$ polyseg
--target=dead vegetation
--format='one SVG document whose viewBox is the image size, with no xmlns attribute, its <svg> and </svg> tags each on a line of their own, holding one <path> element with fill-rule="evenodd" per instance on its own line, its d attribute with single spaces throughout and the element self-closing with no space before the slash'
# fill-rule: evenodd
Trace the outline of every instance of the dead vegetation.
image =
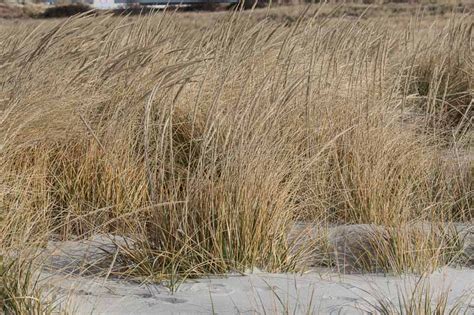
<svg viewBox="0 0 474 315">
<path fill-rule="evenodd" d="M 138 17 L 78 16 L 65 20 L 14 27 L 0 25 L 0 187 L 0 243 L 3 254 L 18 248 L 43 246 L 50 238 L 68 239 L 106 233 L 125 235 L 135 241 L 132 248 L 124 248 L 122 258 L 131 266 L 123 273 L 157 280 L 201 275 L 257 267 L 270 271 L 293 271 L 305 257 L 288 236 L 296 221 L 345 224 L 360 223 L 380 225 L 392 231 L 390 238 L 374 239 L 378 263 L 385 272 L 428 271 L 449 263 L 459 250 L 458 241 L 446 233 L 404 233 L 402 228 L 419 221 L 439 222 L 440 226 L 454 221 L 473 222 L 472 117 L 472 15 L 461 14 L 435 20 L 412 17 L 400 28 L 399 22 L 321 17 L 318 7 L 309 7 L 288 24 L 270 18 L 256 19 L 251 12 L 220 14 L 208 19 L 185 20 L 171 12 Z"/>
</svg>

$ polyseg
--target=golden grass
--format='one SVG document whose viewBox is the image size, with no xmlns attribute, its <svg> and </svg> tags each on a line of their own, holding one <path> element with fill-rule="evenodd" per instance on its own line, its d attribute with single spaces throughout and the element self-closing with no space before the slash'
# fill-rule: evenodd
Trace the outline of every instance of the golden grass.
<svg viewBox="0 0 474 315">
<path fill-rule="evenodd" d="M 221 13 L 189 20 L 170 12 L 138 17 L 78 16 L 65 20 L 16 26 L 0 25 L 0 242 L 3 253 L 13 248 L 44 245 L 51 237 L 69 238 L 103 232 L 127 235 L 136 241 L 123 255 L 134 267 L 126 273 L 144 275 L 154 280 L 177 276 L 195 276 L 257 266 L 269 271 L 293 270 L 304 257 L 287 236 L 297 220 L 322 223 L 369 223 L 392 227 L 423 220 L 441 222 L 473 220 L 472 117 L 472 73 L 450 65 L 445 56 L 458 60 L 463 69 L 467 69 L 473 18 L 467 14 L 438 19 L 408 18 L 402 26 L 379 19 L 355 19 L 320 17 L 317 7 L 309 7 L 288 24 L 251 12 Z M 423 269 L 427 260 L 430 269 L 446 263 L 449 259 L 432 260 L 445 245 L 443 241 L 424 240 L 412 242 L 407 234 L 397 234 L 397 245 L 386 250 L 385 268 L 394 272 Z M 451 111 L 436 104 L 449 104 L 459 109 L 463 118 L 452 121 Z M 413 244 L 438 244 L 421 253 L 413 251 Z M 426 72 L 430 83 L 419 85 Z M 446 124 L 432 124 L 433 119 L 450 121 Z"/>
<path fill-rule="evenodd" d="M 31 256 L 24 260 L 20 256 L 13 259 L 9 259 L 6 261 L 0 259 L 0 309 L 3 314 L 32 314 L 36 315 L 57 313 L 60 309 L 55 303 L 54 298 L 46 294 L 38 283 L 36 276 L 33 271 Z M 66 314 L 65 312 L 60 314 Z"/>
</svg>

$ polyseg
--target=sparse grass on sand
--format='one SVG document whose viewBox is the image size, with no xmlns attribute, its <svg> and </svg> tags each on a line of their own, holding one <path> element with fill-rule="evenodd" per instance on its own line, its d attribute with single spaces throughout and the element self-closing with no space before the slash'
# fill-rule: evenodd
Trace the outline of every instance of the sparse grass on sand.
<svg viewBox="0 0 474 315">
<path fill-rule="evenodd" d="M 374 292 L 367 292 L 372 296 L 372 300 L 367 299 L 367 308 L 381 315 L 392 315 L 397 314 L 404 315 L 427 314 L 434 314 L 438 315 L 447 314 L 453 315 L 468 314 L 468 310 L 465 306 L 465 302 L 469 303 L 472 296 L 468 294 L 460 297 L 451 305 L 448 304 L 449 290 L 437 291 L 430 287 L 430 283 L 424 277 L 420 277 L 415 284 L 411 286 L 407 284 L 403 287 L 398 287 L 398 301 L 392 301 Z"/>
<path fill-rule="evenodd" d="M 123 235 L 134 241 L 119 257 L 129 266 L 122 273 L 157 280 L 222 273 L 256 267 L 269 271 L 291 271 L 306 263 L 308 248 L 301 249 L 289 235 L 296 221 L 313 222 L 321 225 L 364 223 L 381 226 L 392 234 L 382 242 L 376 237 L 378 260 L 387 272 L 426 271 L 450 262 L 458 254 L 448 233 L 403 233 L 410 224 L 427 221 L 442 226 L 457 222 L 473 223 L 473 118 L 472 15 L 468 13 L 425 19 L 422 12 L 399 19 L 331 17 L 330 12 L 320 16 L 317 6 L 309 6 L 290 21 L 283 22 L 271 16 L 272 11 L 221 13 L 213 15 L 182 15 L 170 12 L 138 17 L 124 17 L 79 15 L 68 19 L 20 25 L 0 23 L 0 254 L 43 246 L 53 238 L 63 240 L 103 233 Z"/>
</svg>

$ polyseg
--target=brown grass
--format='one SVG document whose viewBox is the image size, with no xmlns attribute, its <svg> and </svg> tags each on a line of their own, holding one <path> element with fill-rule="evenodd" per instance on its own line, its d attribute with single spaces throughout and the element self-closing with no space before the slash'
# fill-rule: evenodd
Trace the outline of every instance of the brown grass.
<svg viewBox="0 0 474 315">
<path fill-rule="evenodd" d="M 470 15 L 455 15 L 437 20 L 410 18 L 401 28 L 398 21 L 319 18 L 316 8 L 311 6 L 290 24 L 254 17 L 253 13 L 227 13 L 191 21 L 169 12 L 140 17 L 78 16 L 66 20 L 12 27 L 0 24 L 0 244 L 4 254 L 13 248 L 44 245 L 51 237 L 69 238 L 103 232 L 126 235 L 137 241 L 123 255 L 134 267 L 126 272 L 156 279 L 227 272 L 256 266 L 269 271 L 293 270 L 304 258 L 287 236 L 297 220 L 322 223 L 369 223 L 392 227 L 422 220 L 441 222 L 473 220 L 472 145 L 466 101 L 472 90 L 472 73 L 458 70 L 458 65 L 467 68 L 472 22 Z M 444 265 L 448 259 L 433 260 L 432 252 L 444 248 L 445 242 L 429 239 L 411 241 L 408 234 L 397 234 L 397 251 L 385 248 L 385 268 L 392 272 Z M 425 124 L 434 118 L 448 120 L 456 135 L 454 139 L 438 136 L 445 125 Z M 437 105 L 439 97 L 464 114 L 451 125 L 451 111 Z M 415 244 L 437 245 L 424 255 L 412 251 Z"/>
</svg>

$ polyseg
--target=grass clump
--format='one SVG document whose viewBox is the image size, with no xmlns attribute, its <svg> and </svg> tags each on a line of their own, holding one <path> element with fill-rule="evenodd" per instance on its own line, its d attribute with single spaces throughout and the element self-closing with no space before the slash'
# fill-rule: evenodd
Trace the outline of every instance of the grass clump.
<svg viewBox="0 0 474 315">
<path fill-rule="evenodd" d="M 398 315 L 425 314 L 451 314 L 455 315 L 462 314 L 468 314 L 468 306 L 464 303 L 469 302 L 471 292 L 466 292 L 466 294 L 452 303 L 449 303 L 449 290 L 437 291 L 430 284 L 426 278 L 420 277 L 414 285 L 408 285 L 404 288 L 399 288 L 398 293 L 398 301 L 394 302 L 377 294 L 374 295 L 376 302 L 367 301 L 368 306 L 379 314 L 389 315 L 400 314 Z"/>
<path fill-rule="evenodd" d="M 411 98 L 402 87 L 406 79 L 404 65 L 416 64 L 414 55 L 405 53 L 408 47 L 429 45 L 429 39 L 413 37 L 408 45 L 404 34 L 419 33 L 413 24 L 400 32 L 377 20 L 332 19 L 318 16 L 317 8 L 309 7 L 288 26 L 268 19 L 256 20 L 247 12 L 234 12 L 190 23 L 175 13 L 164 12 L 140 17 L 80 16 L 17 29 L 7 27 L 0 34 L 2 72 L 0 76 L 0 183 L 1 247 L 42 246 L 52 237 L 64 239 L 89 236 L 99 232 L 124 235 L 135 240 L 122 257 L 132 266 L 123 273 L 157 279 L 218 273 L 255 267 L 271 271 L 293 271 L 302 258 L 288 236 L 296 221 L 327 223 L 363 223 L 381 225 L 390 228 L 419 219 L 444 222 L 472 219 L 472 194 L 469 177 L 456 158 L 446 160 L 443 141 L 432 134 L 420 133 L 418 126 L 405 120 L 406 113 L 398 109 Z M 397 251 L 390 247 L 380 249 L 389 259 L 383 262 L 388 271 L 418 269 L 438 254 L 423 255 L 415 261 L 403 254 L 425 244 L 441 251 L 448 245 L 433 238 L 436 233 L 414 243 L 395 237 Z M 450 32 L 446 27 L 441 44 L 462 43 L 467 31 Z M 456 96 L 460 84 L 445 76 L 450 91 L 442 95 Z M 433 57 L 430 67 L 445 69 L 447 62 Z M 430 269 L 444 264 L 450 259 L 440 258 L 427 265 Z M 460 31 L 467 29 L 468 21 L 460 18 L 455 24 Z M 422 77 L 416 65 L 412 78 Z M 427 94 L 434 95 L 433 85 L 429 85 Z M 465 56 L 459 54 L 460 65 L 465 63 Z"/>
<path fill-rule="evenodd" d="M 432 42 L 418 48 L 415 64 L 411 70 L 413 78 L 412 87 L 412 92 L 418 96 L 418 105 L 424 111 L 430 125 L 436 128 L 449 128 L 454 129 L 458 132 L 464 132 L 472 126 L 474 109 L 472 104 L 474 87 L 473 61 L 471 54 L 470 39 L 472 35 L 472 26 L 461 23 L 453 23 L 440 32 L 438 36 L 444 36 L 440 33 L 456 34 L 451 40 L 439 42 L 435 37 Z"/>
<path fill-rule="evenodd" d="M 37 281 L 33 272 L 33 266 L 31 261 L 14 260 L 0 257 L 0 310 L 5 314 L 53 314 L 57 308 L 54 303 L 48 301 Z"/>
<path fill-rule="evenodd" d="M 463 246 L 462 242 L 454 228 L 419 226 L 414 225 L 397 229 L 390 230 L 387 239 L 376 235 L 373 241 L 374 252 L 370 254 L 378 262 L 374 264 L 365 264 L 365 270 L 369 271 L 375 266 L 380 266 L 385 272 L 408 273 L 414 272 L 419 273 L 435 271 L 440 266 L 448 265 L 453 263 L 457 260 L 461 260 Z"/>
<path fill-rule="evenodd" d="M 462 264 L 466 258 L 463 247 L 464 241 L 454 227 L 447 227 L 442 224 L 423 222 L 418 222 L 389 227 L 380 225 L 366 224 L 338 226 L 330 229 L 327 233 L 326 238 L 319 241 L 319 251 L 327 254 L 321 255 L 314 261 L 318 265 L 329 265 L 344 273 L 382 273 L 386 274 L 425 273 L 433 272 L 440 266 Z"/>
</svg>

